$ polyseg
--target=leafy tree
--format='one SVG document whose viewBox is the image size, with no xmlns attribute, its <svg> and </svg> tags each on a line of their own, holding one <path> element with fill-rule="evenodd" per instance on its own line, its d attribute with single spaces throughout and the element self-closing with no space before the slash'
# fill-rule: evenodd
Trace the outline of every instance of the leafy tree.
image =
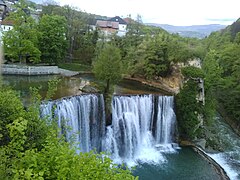
<svg viewBox="0 0 240 180">
<path fill-rule="evenodd" d="M 13 121 L 19 117 L 23 117 L 25 113 L 23 106 L 21 102 L 17 96 L 15 92 L 2 88 L 0 91 L 0 120 L 1 118 L 0 125 L 0 145 L 2 146 L 8 144 L 10 141 L 9 133 L 6 126 L 7 124 L 11 124 Z"/>
<path fill-rule="evenodd" d="M 95 20 L 95 16 L 81 11 L 75 7 L 65 6 L 61 7 L 61 6 L 54 5 L 48 5 L 43 7 L 43 14 L 50 15 L 56 15 L 64 17 L 66 20 L 66 24 L 67 29 L 66 34 L 66 39 L 68 43 L 67 53 L 66 54 L 67 56 L 66 61 L 73 62 L 77 63 L 75 62 L 86 64 L 91 64 L 95 54 L 96 42 L 98 38 L 98 32 L 96 31 L 89 31 L 91 30 L 89 25 L 91 21 Z"/>
<path fill-rule="evenodd" d="M 95 61 L 93 64 L 93 71 L 96 77 L 101 80 L 105 82 L 106 84 L 104 89 L 104 93 L 107 94 L 109 91 L 111 83 L 113 85 L 120 81 L 122 77 L 122 67 L 120 51 L 118 48 L 110 44 L 105 44 L 103 48 L 97 56 Z"/>
<path fill-rule="evenodd" d="M 210 50 L 206 56 L 203 62 L 203 69 L 205 76 L 205 88 L 207 89 L 211 89 L 209 88 L 213 87 L 217 88 L 216 87 L 219 83 L 221 79 L 221 76 L 223 71 L 219 64 L 219 58 L 220 58 L 218 54 L 215 50 Z"/>
<path fill-rule="evenodd" d="M 44 62 L 47 62 L 51 64 L 56 64 L 62 60 L 65 56 L 67 48 L 66 33 L 66 20 L 64 17 L 53 15 L 43 15 L 39 23 L 39 28 L 40 36 L 39 41 L 40 39 L 39 46 L 42 53 L 42 58 Z"/>
<path fill-rule="evenodd" d="M 168 36 L 165 36 L 165 34 L 159 34 L 154 38 L 149 38 L 146 42 L 145 40 L 146 44 L 145 67 L 144 65 L 145 76 L 150 79 L 152 79 L 157 76 L 166 76 L 170 71 L 170 63 L 168 51 L 169 51 L 168 43 Z"/>
<path fill-rule="evenodd" d="M 204 71 L 203 73 L 202 69 L 192 66 L 187 66 L 189 67 L 185 67 L 181 69 L 183 75 L 187 78 L 193 79 L 200 78 L 204 78 Z"/>
<path fill-rule="evenodd" d="M 40 60 L 41 53 L 38 48 L 38 32 L 36 26 L 37 25 L 35 21 L 30 15 L 30 10 L 28 5 L 25 0 L 20 0 L 16 5 L 16 11 L 12 12 L 8 18 L 10 20 L 14 22 L 13 30 L 8 31 L 4 33 L 3 40 L 5 52 L 6 56 L 13 61 L 28 62 L 38 63 Z"/>
<path fill-rule="evenodd" d="M 194 139 L 195 138 L 201 134 L 201 129 L 199 128 L 200 122 L 198 117 L 203 111 L 203 107 L 202 103 L 198 102 L 196 98 L 198 94 L 198 83 L 195 81 L 191 79 L 185 84 L 184 85 L 180 92 L 176 97 L 176 109 L 178 120 L 179 126 L 179 130 L 182 137 L 190 139 Z"/>
</svg>

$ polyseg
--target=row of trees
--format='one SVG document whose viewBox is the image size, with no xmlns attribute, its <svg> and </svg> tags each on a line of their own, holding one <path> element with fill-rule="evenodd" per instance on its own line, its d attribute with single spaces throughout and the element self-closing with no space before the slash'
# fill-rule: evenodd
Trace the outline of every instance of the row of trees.
<svg viewBox="0 0 240 180">
<path fill-rule="evenodd" d="M 240 77 L 240 39 L 239 41 L 240 33 L 240 19 L 239 19 L 230 26 L 228 26 L 225 30 L 211 34 L 209 38 L 205 42 L 206 46 L 209 50 L 206 59 L 213 64 L 215 64 L 216 69 L 211 69 L 211 74 L 217 73 L 218 78 L 211 78 L 216 82 L 212 82 L 212 86 L 214 94 L 215 94 L 215 98 L 223 108 L 227 114 L 227 116 L 234 120 L 236 124 L 236 129 L 240 124 L 240 113 L 239 109 L 240 91 L 240 85 L 239 81 Z"/>
<path fill-rule="evenodd" d="M 177 98 L 177 107 L 180 130 L 183 136 L 191 139 L 200 138 L 202 137 L 207 139 L 207 143 L 211 143 L 212 139 L 208 139 L 209 130 L 211 131 L 211 127 L 214 123 L 216 112 L 217 111 L 224 113 L 229 118 L 233 120 L 234 129 L 235 128 L 239 130 L 240 120 L 239 102 L 240 100 L 240 85 L 239 81 L 240 77 L 240 52 L 239 54 L 240 46 L 239 41 L 240 31 L 239 33 L 240 27 L 239 25 L 240 19 L 222 31 L 212 33 L 209 37 L 199 41 L 203 49 L 202 64 L 202 69 L 190 70 L 184 67 L 183 72 L 186 78 L 190 79 L 184 86 Z M 191 80 L 192 77 L 200 77 L 204 79 L 205 95 L 205 104 L 204 106 L 197 101 L 196 97 L 199 92 L 198 84 L 193 79 Z M 201 114 L 204 120 L 203 125 L 200 125 L 199 116 Z"/>
<path fill-rule="evenodd" d="M 11 61 L 30 62 L 37 63 L 41 62 L 55 64 L 67 59 L 71 61 L 75 58 L 83 60 L 83 63 L 90 64 L 93 57 L 98 35 L 97 31 L 89 31 L 88 21 L 91 16 L 86 13 L 83 13 L 67 6 L 62 7 L 54 5 L 49 5 L 43 6 L 43 11 L 38 20 L 34 19 L 31 15 L 31 5 L 24 0 L 20 0 L 15 6 L 15 11 L 11 13 L 7 19 L 13 22 L 14 26 L 13 30 L 5 32 L 3 38 L 6 58 Z"/>
</svg>

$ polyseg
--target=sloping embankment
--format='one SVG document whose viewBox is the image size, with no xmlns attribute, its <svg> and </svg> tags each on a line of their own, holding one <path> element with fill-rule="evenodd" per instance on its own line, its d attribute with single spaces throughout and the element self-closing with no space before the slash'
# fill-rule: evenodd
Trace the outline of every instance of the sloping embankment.
<svg viewBox="0 0 240 180">
<path fill-rule="evenodd" d="M 126 76 L 123 78 L 125 79 L 139 82 L 145 85 L 149 85 L 148 86 L 163 90 L 164 91 L 165 91 L 171 94 L 177 94 L 179 91 L 179 86 L 173 87 L 171 87 L 167 84 L 162 81 L 160 83 L 159 79 L 158 81 L 152 81 L 141 78 L 134 78 Z"/>
<path fill-rule="evenodd" d="M 36 66 L 18 65 L 11 65 L 5 64 L 3 65 L 2 66 L 2 74 L 9 75 L 55 75 L 60 74 L 64 76 L 73 76 L 79 74 L 79 72 L 72 71 L 59 68 L 57 67 L 59 66 Z"/>
<path fill-rule="evenodd" d="M 192 147 L 194 150 L 195 151 L 200 155 L 212 165 L 213 165 L 213 166 L 215 170 L 219 175 L 221 178 L 221 180 L 230 180 L 230 179 L 224 169 L 213 159 L 209 156 L 201 149 L 195 146 L 192 146 Z"/>
</svg>

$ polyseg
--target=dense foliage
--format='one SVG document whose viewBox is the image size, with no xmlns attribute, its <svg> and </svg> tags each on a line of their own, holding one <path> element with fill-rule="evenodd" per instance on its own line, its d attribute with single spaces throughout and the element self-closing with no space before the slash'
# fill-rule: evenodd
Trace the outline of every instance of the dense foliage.
<svg viewBox="0 0 240 180">
<path fill-rule="evenodd" d="M 202 102 L 199 102 L 196 97 L 197 97 L 199 91 L 198 82 L 192 79 L 191 78 L 188 82 L 184 84 L 184 86 L 179 94 L 177 95 L 176 100 L 177 110 L 177 114 L 179 125 L 180 134 L 183 138 L 192 139 L 193 139 L 201 134 L 201 128 L 200 130 L 201 123 L 199 117 L 199 116 L 203 111 L 203 106 Z"/>
<path fill-rule="evenodd" d="M 206 85 L 210 87 L 213 95 L 212 97 L 216 99 L 219 105 L 223 109 L 220 111 L 225 111 L 228 117 L 235 121 L 235 128 L 239 127 L 240 123 L 240 113 L 239 109 L 240 93 L 240 85 L 239 81 L 240 77 L 240 46 L 239 42 L 240 26 L 240 19 L 236 20 L 232 25 L 221 31 L 213 33 L 205 40 L 205 45 L 208 49 L 208 53 L 205 59 L 205 64 L 208 64 L 208 68 L 205 68 L 205 71 L 208 75 L 208 81 L 206 78 Z"/>
<path fill-rule="evenodd" d="M 58 135 L 60 134 L 54 122 L 49 122 L 45 119 L 40 119 L 37 105 L 39 102 L 37 96 L 34 96 L 35 102 L 33 106 L 25 110 L 16 93 L 11 90 L 5 88 L 0 90 L 0 114 L 1 122 L 0 127 L 1 131 L 0 138 L 0 175 L 1 179 L 135 179 L 131 174 L 129 170 L 125 170 L 113 164 L 111 160 L 105 155 L 94 153 L 95 152 L 77 154 L 77 150 L 69 143 L 65 142 L 64 138 Z"/>
<path fill-rule="evenodd" d="M 191 84 L 192 88 L 188 88 L 190 82 L 186 83 L 177 98 L 178 116 L 180 124 L 180 130 L 182 130 L 183 134 L 191 138 L 200 137 L 200 135 L 194 134 L 191 129 L 187 129 L 191 124 L 193 128 L 199 123 L 196 121 L 197 114 L 202 114 L 204 121 L 203 123 L 205 132 L 209 130 L 208 129 L 214 122 L 216 114 L 216 111 L 218 111 L 232 120 L 232 127 L 239 130 L 240 120 L 240 108 L 239 104 L 240 98 L 240 81 L 239 83 L 240 75 L 240 51 L 239 40 L 240 28 L 239 24 L 240 20 L 238 20 L 230 26 L 229 26 L 224 30 L 212 33 L 209 37 L 204 39 L 201 43 L 202 47 L 205 49 L 202 57 L 202 70 L 191 67 L 183 68 L 182 72 L 185 77 L 204 77 L 205 103 L 202 109 L 196 110 L 196 115 L 191 114 L 186 107 L 190 104 L 194 105 L 190 109 L 195 107 L 196 103 L 196 99 L 194 102 L 194 97 L 198 97 L 196 95 L 197 90 L 194 84 Z M 208 137 L 209 131 L 204 136 L 208 141 Z M 187 118 L 192 116 L 192 119 Z"/>
<path fill-rule="evenodd" d="M 120 51 L 118 48 L 113 45 L 109 44 L 104 44 L 99 54 L 93 64 L 93 71 L 96 77 L 101 80 L 105 82 L 106 86 L 105 84 L 104 92 L 106 95 L 109 91 L 110 85 L 112 84 L 114 85 L 121 80 L 122 76 L 122 68 Z"/>
<path fill-rule="evenodd" d="M 48 15 L 43 15 L 39 23 L 39 25 L 38 29 L 40 33 L 39 38 L 39 48 L 42 53 L 42 58 L 41 58 L 43 62 L 47 62 L 50 64 L 54 64 L 62 61 L 65 57 L 65 55 L 67 47 L 67 42 L 65 34 L 66 32 L 66 20 L 64 17 L 55 15 L 50 16 Z"/>
<path fill-rule="evenodd" d="M 38 37 L 37 24 L 33 18 L 29 15 L 28 6 L 25 1 L 21 0 L 19 4 L 16 5 L 16 11 L 11 14 L 7 19 L 11 21 L 15 24 L 13 30 L 8 31 L 4 33 L 3 39 L 5 52 L 8 59 L 9 60 L 13 61 L 28 62 L 36 62 L 34 63 L 40 62 L 41 51 L 38 48 Z"/>
<path fill-rule="evenodd" d="M 34 3 L 30 3 L 24 0 L 21 0 L 14 5 L 15 11 L 11 12 L 7 19 L 13 22 L 13 29 L 4 33 L 3 40 L 5 49 L 5 53 L 7 60 L 12 62 L 37 63 L 41 62 L 53 64 L 57 64 L 60 62 L 68 61 L 70 62 L 74 61 L 79 63 L 91 65 L 93 59 L 95 55 L 95 49 L 98 37 L 98 32 L 90 30 L 89 24 L 94 18 L 94 16 L 68 6 L 61 7 L 61 6 L 46 4 L 43 8 L 42 14 L 38 17 L 33 18 Z"/>
</svg>

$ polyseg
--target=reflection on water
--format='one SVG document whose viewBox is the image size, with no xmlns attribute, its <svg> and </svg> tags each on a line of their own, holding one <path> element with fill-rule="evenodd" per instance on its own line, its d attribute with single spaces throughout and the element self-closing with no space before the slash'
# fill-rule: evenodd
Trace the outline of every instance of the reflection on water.
<svg viewBox="0 0 240 180">
<path fill-rule="evenodd" d="M 3 83 L 6 85 L 10 86 L 15 90 L 17 90 L 26 103 L 28 102 L 29 94 L 29 88 L 32 87 L 40 87 L 40 93 L 44 98 L 45 96 L 47 91 L 48 85 L 48 81 L 52 79 L 57 78 L 61 79 L 60 84 L 59 82 L 57 91 L 53 97 L 53 99 L 57 99 L 63 97 L 74 95 L 77 95 L 81 93 L 79 89 L 80 88 L 80 84 L 82 80 L 94 82 L 98 82 L 95 80 L 93 75 L 86 74 L 84 75 L 80 75 L 72 77 L 63 77 L 56 75 L 35 76 L 31 76 L 9 75 L 4 75 L 3 78 Z M 141 85 L 140 83 L 126 80 L 121 81 L 119 85 L 115 86 L 114 93 L 117 94 L 167 94 L 156 89 L 150 88 L 146 86 Z"/>
<path fill-rule="evenodd" d="M 54 75 L 42 76 L 24 76 L 8 75 L 4 75 L 3 78 L 3 84 L 10 86 L 20 94 L 20 97 L 22 97 L 24 101 L 24 103 L 28 103 L 30 91 L 29 88 L 32 87 L 40 88 L 39 92 L 43 96 L 41 97 L 45 97 L 48 87 L 48 81 L 53 79 L 55 78 L 59 78 L 62 80 L 59 82 L 57 92 L 54 94 L 53 99 L 57 99 L 62 97 L 80 94 L 79 87 L 81 80 L 80 78 L 68 77 L 61 78 L 62 77 Z"/>
</svg>

